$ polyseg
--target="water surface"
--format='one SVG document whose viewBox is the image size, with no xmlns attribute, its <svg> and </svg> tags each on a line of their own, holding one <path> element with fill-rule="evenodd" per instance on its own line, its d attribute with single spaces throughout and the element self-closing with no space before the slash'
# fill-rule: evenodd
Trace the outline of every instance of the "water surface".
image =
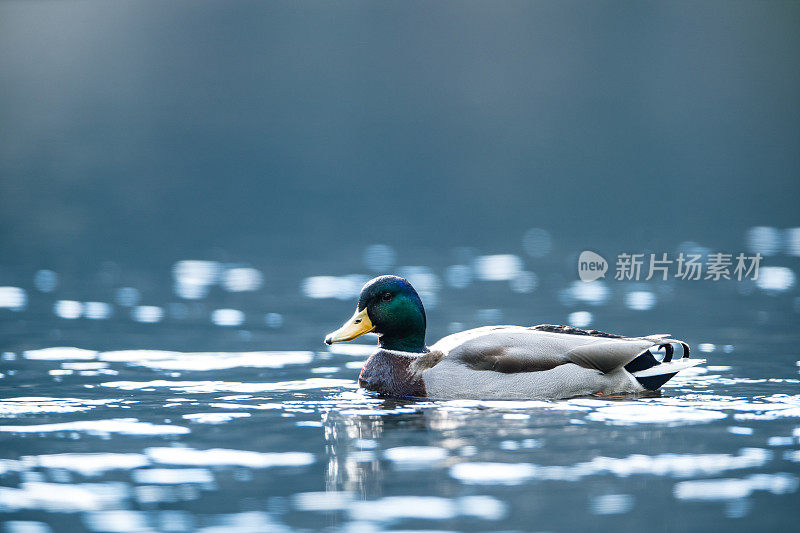
<svg viewBox="0 0 800 533">
<path fill-rule="evenodd" d="M 429 305 L 430 341 L 447 330 L 506 320 L 519 323 L 592 321 L 591 326 L 617 325 L 625 333 L 661 332 L 664 322 L 709 363 L 684 372 L 666 385 L 660 398 L 583 398 L 558 401 L 405 401 L 376 398 L 358 390 L 355 377 L 372 348 L 369 337 L 329 348 L 321 344 L 322 335 L 350 315 L 353 295 L 368 274 L 318 279 L 285 277 L 265 289 L 240 269 L 239 291 L 220 291 L 220 281 L 194 279 L 205 263 L 152 276 L 164 284 L 149 302 L 136 291 L 82 287 L 95 301 L 48 291 L 47 274 L 40 274 L 25 288 L 25 304 L 4 310 L 0 421 L 0 511 L 8 531 L 285 531 L 294 530 L 549 531 L 654 529 L 661 531 L 784 530 L 795 518 L 800 467 L 800 394 L 796 335 L 779 309 L 786 297 L 751 292 L 739 295 L 713 284 L 672 287 L 673 300 L 646 312 L 625 305 L 625 293 L 643 288 L 605 282 L 603 290 L 578 293 L 589 300 L 562 298 L 572 285 L 516 284 L 503 279 L 502 268 L 481 281 L 480 268 L 453 269 L 444 265 L 404 270 L 413 276 Z M 714 300 L 739 304 L 692 325 L 671 307 L 708 306 Z M 209 294 L 179 299 L 180 283 L 208 284 Z M 761 324 L 738 319 L 736 328 L 720 322 L 757 309 L 767 318 Z M 513 280 L 526 261 L 495 260 Z M 282 299 L 256 295 L 286 291 Z M 606 295 L 592 304 L 594 293 Z"/>
</svg>

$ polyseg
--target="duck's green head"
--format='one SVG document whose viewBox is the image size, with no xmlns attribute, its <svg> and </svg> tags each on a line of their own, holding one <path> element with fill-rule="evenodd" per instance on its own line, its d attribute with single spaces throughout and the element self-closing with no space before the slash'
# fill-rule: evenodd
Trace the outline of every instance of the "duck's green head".
<svg viewBox="0 0 800 533">
<path fill-rule="evenodd" d="M 361 291 L 356 311 L 352 318 L 339 329 L 329 334 L 324 340 L 328 344 L 352 340 L 370 331 L 378 334 L 381 348 L 412 352 L 426 352 L 425 341 L 426 317 L 420 297 L 408 281 L 398 276 L 384 275 L 373 279 L 366 283 Z"/>
</svg>

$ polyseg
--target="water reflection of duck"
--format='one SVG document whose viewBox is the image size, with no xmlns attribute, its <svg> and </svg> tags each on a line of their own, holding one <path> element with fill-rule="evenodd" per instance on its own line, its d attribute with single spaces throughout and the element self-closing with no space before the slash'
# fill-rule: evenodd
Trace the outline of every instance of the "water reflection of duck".
<svg viewBox="0 0 800 533">
<path fill-rule="evenodd" d="M 407 280 L 396 276 L 379 276 L 362 287 L 355 315 L 339 329 L 325 337 L 326 344 L 349 341 L 371 331 L 379 335 L 380 348 L 366 362 L 359 376 L 359 386 L 388 396 L 479 399 L 560 398 L 597 394 L 607 395 L 633 393 L 656 390 L 679 371 L 704 361 L 688 359 L 689 349 L 687 344 L 664 335 L 628 337 L 566 326 L 542 325 L 530 327 L 510 326 L 487 326 L 448 335 L 429 347 L 425 345 L 426 315 L 418 294 Z M 671 358 L 676 345 L 681 348 L 683 355 L 678 361 Z M 664 353 L 663 361 L 658 361 L 653 352 Z"/>
</svg>

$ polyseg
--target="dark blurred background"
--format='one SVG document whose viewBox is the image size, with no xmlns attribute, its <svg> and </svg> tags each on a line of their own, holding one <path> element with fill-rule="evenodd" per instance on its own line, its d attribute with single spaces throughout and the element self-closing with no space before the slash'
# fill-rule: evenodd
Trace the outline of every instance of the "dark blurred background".
<svg viewBox="0 0 800 533">
<path fill-rule="evenodd" d="M 237 259 L 332 256 L 358 250 L 371 241 L 435 250 L 442 246 L 478 246 L 489 252 L 518 247 L 526 228 L 547 227 L 559 242 L 574 242 L 576 247 L 670 247 L 687 239 L 740 249 L 744 229 L 758 224 L 782 227 L 796 224 L 800 182 L 800 5 L 796 2 L 356 2 L 138 1 L 3 1 L 0 6 L 0 252 L 5 266 L 69 268 L 72 263 L 112 260 L 141 267 L 185 257 L 203 257 L 221 248 Z"/>
</svg>

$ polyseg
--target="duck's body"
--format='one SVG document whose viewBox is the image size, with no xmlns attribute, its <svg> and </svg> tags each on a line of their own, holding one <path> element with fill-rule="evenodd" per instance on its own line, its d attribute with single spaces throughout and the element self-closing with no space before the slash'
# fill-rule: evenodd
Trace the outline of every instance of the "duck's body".
<svg viewBox="0 0 800 533">
<path fill-rule="evenodd" d="M 424 344 L 425 315 L 419 297 L 407 281 L 393 276 L 382 276 L 367 283 L 362 291 L 357 312 L 347 324 L 326 339 L 328 343 L 349 340 L 369 331 L 375 331 L 381 338 L 381 348 L 367 360 L 359 377 L 359 386 L 386 396 L 475 399 L 563 398 L 595 394 L 610 395 L 637 393 L 657 389 L 679 371 L 700 362 L 688 360 L 689 350 L 685 343 L 659 335 L 643 337 L 627 337 L 563 326 L 542 325 L 533 327 L 505 326 L 482 327 L 446 336 L 428 348 Z M 681 346 L 683 358 L 672 362 L 674 346 Z M 663 362 L 657 361 L 652 352 L 664 350 Z"/>
<path fill-rule="evenodd" d="M 441 398 L 513 399 L 526 398 L 563 398 L 596 394 L 608 395 L 637 393 L 656 389 L 680 370 L 698 363 L 685 359 L 658 363 L 651 351 L 666 345 L 668 354 L 677 341 L 660 337 L 630 338 L 560 326 L 541 325 L 532 327 L 508 326 L 484 327 L 449 335 L 432 345 L 426 354 L 380 349 L 368 359 L 359 376 L 359 384 L 362 388 L 390 396 L 407 396 Z M 641 369 L 630 365 L 637 358 L 641 359 Z"/>
</svg>

